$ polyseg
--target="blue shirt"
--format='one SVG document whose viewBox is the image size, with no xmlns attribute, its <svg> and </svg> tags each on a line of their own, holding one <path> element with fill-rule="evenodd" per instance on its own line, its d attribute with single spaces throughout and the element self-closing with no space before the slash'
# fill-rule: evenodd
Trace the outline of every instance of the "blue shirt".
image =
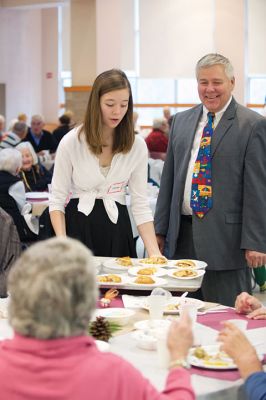
<svg viewBox="0 0 266 400">
<path fill-rule="evenodd" d="M 261 372 L 257 372 L 250 375 L 245 382 L 244 387 L 247 395 L 247 399 L 250 400 L 266 400 L 266 373 L 262 371 Z"/>
</svg>

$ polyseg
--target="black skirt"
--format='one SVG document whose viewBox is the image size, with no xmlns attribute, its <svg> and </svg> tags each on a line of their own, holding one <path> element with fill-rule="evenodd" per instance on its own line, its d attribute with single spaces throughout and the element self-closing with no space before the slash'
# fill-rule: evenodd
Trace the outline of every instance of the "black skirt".
<svg viewBox="0 0 266 400">
<path fill-rule="evenodd" d="M 68 236 L 79 240 L 91 250 L 95 256 L 118 257 L 128 256 L 132 257 L 136 257 L 136 252 L 128 210 L 126 206 L 116 202 L 118 209 L 118 220 L 116 224 L 111 222 L 106 211 L 102 200 L 96 199 L 94 207 L 91 213 L 87 216 L 77 209 L 79 199 L 72 199 L 68 204 L 65 211 L 66 223 L 66 231 Z"/>
</svg>

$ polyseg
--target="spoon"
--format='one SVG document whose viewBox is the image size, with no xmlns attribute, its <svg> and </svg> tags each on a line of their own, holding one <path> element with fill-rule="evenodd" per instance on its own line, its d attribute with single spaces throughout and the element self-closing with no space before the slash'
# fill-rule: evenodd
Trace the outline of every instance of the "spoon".
<svg viewBox="0 0 266 400">
<path fill-rule="evenodd" d="M 188 294 L 188 291 L 184 292 L 180 297 L 180 300 L 185 298 Z"/>
</svg>

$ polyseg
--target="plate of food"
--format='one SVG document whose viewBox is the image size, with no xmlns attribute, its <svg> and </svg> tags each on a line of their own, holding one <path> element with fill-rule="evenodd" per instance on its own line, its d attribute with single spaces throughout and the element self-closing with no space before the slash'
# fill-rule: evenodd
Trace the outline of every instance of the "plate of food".
<svg viewBox="0 0 266 400">
<path fill-rule="evenodd" d="M 191 269 L 196 270 L 200 269 L 204 269 L 207 267 L 207 263 L 202 261 L 185 259 L 180 259 L 178 260 L 172 260 L 168 261 L 168 266 L 174 268 Z"/>
<path fill-rule="evenodd" d="M 166 303 L 164 310 L 164 314 L 169 314 L 174 315 L 179 314 L 180 301 L 180 297 L 171 297 Z M 182 299 L 183 302 L 187 304 L 193 304 L 197 306 L 197 309 L 200 309 L 204 307 L 204 302 L 200 300 L 186 297 Z M 143 299 L 142 309 L 143 308 L 149 311 L 149 307 L 147 297 Z"/>
<path fill-rule="evenodd" d="M 99 285 L 106 286 L 119 286 L 124 285 L 128 283 L 129 277 L 124 275 L 112 274 L 101 274 L 96 277 L 96 279 Z"/>
<path fill-rule="evenodd" d="M 183 280 L 195 279 L 204 275 L 205 274 L 205 270 L 201 270 L 183 269 L 178 268 L 180 269 L 171 270 L 167 273 L 171 278 Z"/>
<path fill-rule="evenodd" d="M 137 267 L 132 267 L 128 269 L 128 273 L 131 275 L 136 276 L 142 275 L 147 276 L 155 276 L 160 277 L 166 275 L 166 270 L 162 268 L 156 266 L 150 267 L 143 267 L 135 266 Z"/>
<path fill-rule="evenodd" d="M 128 257 L 120 257 L 118 258 L 113 258 L 106 261 L 103 264 L 104 267 L 110 269 L 122 271 L 126 271 L 135 264 L 132 258 Z"/>
<path fill-rule="evenodd" d="M 136 276 L 133 278 L 129 278 L 129 279 L 128 283 L 132 286 L 144 287 L 149 288 L 157 287 L 166 285 L 167 284 L 167 280 L 162 278 L 153 276 L 139 275 L 140 276 Z"/>
<path fill-rule="evenodd" d="M 237 369 L 237 367 L 234 363 L 232 359 L 224 352 L 220 350 L 220 345 L 207 345 L 205 346 L 199 346 L 195 348 L 190 349 L 189 353 L 188 358 L 189 363 L 193 366 L 206 369 L 215 369 L 220 370 L 233 369 Z"/>
<path fill-rule="evenodd" d="M 157 256 L 159 257 L 152 257 L 140 259 L 138 260 L 138 264 L 142 265 L 143 266 L 150 266 L 167 267 L 168 265 L 168 261 L 165 257 L 161 257 Z"/>
</svg>

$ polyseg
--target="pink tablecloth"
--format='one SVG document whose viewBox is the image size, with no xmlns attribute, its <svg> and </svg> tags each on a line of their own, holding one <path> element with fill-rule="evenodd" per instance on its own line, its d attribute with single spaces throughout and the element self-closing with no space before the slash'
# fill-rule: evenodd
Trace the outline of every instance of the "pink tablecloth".
<svg viewBox="0 0 266 400">
<path fill-rule="evenodd" d="M 212 328 L 218 330 L 218 331 L 222 329 L 222 325 L 221 322 L 226 320 L 233 319 L 243 319 L 248 321 L 248 324 L 247 329 L 252 329 L 257 328 L 266 327 L 266 320 L 250 320 L 244 315 L 237 314 L 234 309 L 230 308 L 228 308 L 226 313 L 211 313 L 200 316 L 197 317 L 197 322 Z"/>
</svg>

